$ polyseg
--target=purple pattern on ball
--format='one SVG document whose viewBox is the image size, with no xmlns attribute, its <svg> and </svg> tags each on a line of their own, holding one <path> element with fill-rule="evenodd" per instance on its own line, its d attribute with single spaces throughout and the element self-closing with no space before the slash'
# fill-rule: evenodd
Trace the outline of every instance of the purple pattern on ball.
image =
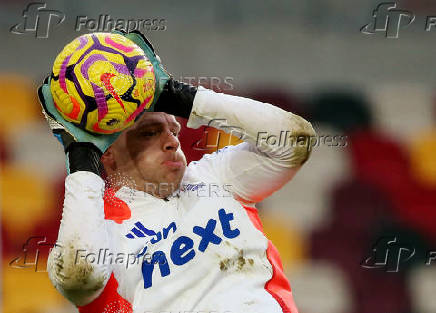
<svg viewBox="0 0 436 313">
<path fill-rule="evenodd" d="M 116 64 L 118 63 L 111 62 L 112 66 L 113 65 L 117 72 L 122 74 L 129 75 L 130 73 L 130 72 L 126 65 L 122 64 Z"/>
<path fill-rule="evenodd" d="M 93 43 L 80 57 L 74 65 L 78 65 L 93 51 L 98 50 L 120 55 L 123 57 L 125 63 L 129 73 L 133 73 L 140 59 L 147 59 L 141 55 L 130 57 L 125 56 L 121 52 L 109 47 L 102 45 L 99 40 L 95 35 L 91 35 Z M 80 122 L 80 127 L 84 128 L 87 121 L 87 113 L 94 109 L 89 106 L 89 98 L 83 93 L 82 87 L 74 71 L 70 71 L 71 77 L 67 78 L 73 82 L 80 97 L 82 99 L 86 106 Z M 108 112 L 106 98 L 98 100 L 96 95 L 96 103 L 99 114 L 99 119 Z M 133 99 L 131 95 L 133 89 L 136 84 L 135 75 L 132 75 L 133 83 L 131 87 L 121 96 L 122 98 L 126 97 L 129 101 L 137 103 L 138 107 L 141 105 L 138 99 Z M 97 85 L 93 86 L 94 93 L 98 92 L 98 88 L 102 92 L 104 91 Z M 83 73 L 84 69 L 81 67 L 81 71 L 84 77 L 88 79 L 87 70 Z M 88 38 L 84 38 L 80 45 L 82 48 L 82 44 L 86 44 Z M 92 65 L 92 61 L 88 66 Z M 139 108 L 136 109 L 139 111 Z"/>
<path fill-rule="evenodd" d="M 97 85 L 91 82 L 92 87 L 94 92 L 95 99 L 97 104 L 98 114 L 98 121 L 99 121 L 107 114 L 108 110 L 108 108 L 103 89 L 101 88 Z"/>
<path fill-rule="evenodd" d="M 84 37 L 79 37 L 80 45 L 75 49 L 78 50 L 79 50 L 83 48 L 88 42 L 88 38 Z"/>
<path fill-rule="evenodd" d="M 87 79 L 89 79 L 88 73 L 89 67 L 93 64 L 98 61 L 109 61 L 103 55 L 99 54 L 93 54 L 85 61 L 81 67 L 81 72 L 83 76 Z"/>
<path fill-rule="evenodd" d="M 64 92 L 68 94 L 67 88 L 66 87 L 65 76 L 67 65 L 68 64 L 70 60 L 72 55 L 68 55 L 64 60 L 61 66 L 59 74 L 59 83 Z"/>
</svg>

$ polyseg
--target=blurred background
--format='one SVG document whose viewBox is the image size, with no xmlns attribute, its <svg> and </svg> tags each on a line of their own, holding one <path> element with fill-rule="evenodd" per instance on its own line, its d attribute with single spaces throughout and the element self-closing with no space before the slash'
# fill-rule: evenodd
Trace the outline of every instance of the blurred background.
<svg viewBox="0 0 436 313">
<path fill-rule="evenodd" d="M 1 305 L 3 313 L 77 312 L 52 286 L 45 271 L 45 262 L 50 245 L 56 241 L 63 200 L 65 172 L 63 151 L 49 131 L 40 111 L 36 95 L 37 86 L 50 71 L 55 57 L 67 43 L 96 25 L 91 21 L 76 32 L 76 18 L 98 21 L 100 15 L 108 15 L 113 19 L 163 19 L 158 29 L 141 29 L 154 45 L 167 69 L 178 79 L 212 88 L 217 91 L 248 97 L 270 103 L 303 116 L 312 122 L 319 136 L 340 136 L 341 145 L 324 140 L 315 147 L 311 158 L 294 179 L 281 190 L 257 205 L 267 234 L 280 251 L 285 271 L 290 281 L 300 313 L 436 313 L 436 254 L 431 254 L 436 248 L 436 115 L 435 70 L 436 29 L 426 30 L 427 17 L 436 15 L 436 4 L 429 0 L 398 1 L 388 18 L 381 13 L 376 16 L 392 28 L 399 10 L 405 10 L 416 17 L 409 26 L 407 19 L 400 20 L 398 38 L 388 38 L 385 30 L 366 35 L 360 31 L 363 26 L 374 22 L 373 13 L 380 1 L 310 0 L 268 2 L 255 0 L 188 1 L 47 1 L 36 10 L 40 16 L 37 32 L 30 12 L 23 13 L 31 2 L 17 0 L 0 2 L 0 102 L 0 198 L 1 220 Z M 238 140 L 204 126 L 199 130 L 184 129 L 180 140 L 189 162 Z M 48 21 L 51 26 L 45 34 L 44 25 Z M 47 9 L 54 14 L 49 22 Z"/>
</svg>

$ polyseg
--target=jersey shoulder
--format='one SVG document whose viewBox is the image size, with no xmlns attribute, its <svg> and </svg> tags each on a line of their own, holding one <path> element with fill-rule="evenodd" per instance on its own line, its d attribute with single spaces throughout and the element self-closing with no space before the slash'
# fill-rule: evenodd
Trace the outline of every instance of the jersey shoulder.
<svg viewBox="0 0 436 313">
<path fill-rule="evenodd" d="M 225 165 L 225 156 L 229 156 L 229 154 L 242 147 L 241 145 L 245 146 L 246 143 L 242 143 L 237 145 L 231 146 L 226 146 L 211 153 L 204 154 L 200 160 L 196 161 L 191 161 L 187 166 L 183 180 L 186 183 L 200 180 L 213 181 L 218 179 L 217 175 L 218 171 L 222 171 Z"/>
</svg>

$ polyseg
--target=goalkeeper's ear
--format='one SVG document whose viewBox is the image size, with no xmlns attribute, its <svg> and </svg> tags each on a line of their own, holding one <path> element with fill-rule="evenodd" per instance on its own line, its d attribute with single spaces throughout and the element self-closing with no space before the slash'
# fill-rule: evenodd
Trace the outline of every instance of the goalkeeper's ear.
<svg viewBox="0 0 436 313">
<path fill-rule="evenodd" d="M 111 146 L 110 146 L 101 157 L 101 161 L 103 165 L 106 172 L 106 174 L 110 174 L 111 171 L 115 171 L 116 170 L 116 166 L 115 157 L 113 150 L 114 148 Z"/>
</svg>

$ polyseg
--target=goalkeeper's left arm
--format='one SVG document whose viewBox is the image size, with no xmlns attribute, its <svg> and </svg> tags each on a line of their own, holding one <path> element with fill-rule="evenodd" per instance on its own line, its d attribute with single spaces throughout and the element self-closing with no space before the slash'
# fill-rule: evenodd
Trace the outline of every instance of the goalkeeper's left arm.
<svg viewBox="0 0 436 313">
<path fill-rule="evenodd" d="M 65 195 L 63 211 L 57 243 L 50 253 L 47 266 L 49 277 L 57 290 L 77 306 L 81 306 L 90 302 L 99 295 L 104 288 L 112 272 L 111 264 L 99 264 L 88 256 L 98 255 L 99 249 L 111 249 L 104 217 L 104 182 L 100 175 L 102 166 L 100 160 L 102 154 L 116 138 L 116 136 L 102 136 L 98 137 L 86 134 L 75 126 L 62 119 L 54 107 L 47 78 L 38 91 L 43 113 L 47 120 L 49 126 L 56 138 L 63 144 L 66 155 L 66 164 L 68 175 L 65 181 Z"/>
<path fill-rule="evenodd" d="M 62 218 L 57 242 L 55 248 L 50 252 L 47 269 L 50 279 L 58 291 L 77 306 L 82 306 L 89 303 L 99 295 L 105 286 L 112 271 L 110 264 L 97 264 L 96 257 L 101 249 L 111 249 L 104 217 L 104 180 L 97 175 L 97 166 L 92 171 L 93 165 L 89 163 L 89 156 L 97 161 L 98 154 L 88 146 L 78 146 L 69 150 L 68 157 L 71 174 L 65 179 L 65 197 Z M 84 164 L 79 172 L 70 167 L 74 164 Z"/>
</svg>

